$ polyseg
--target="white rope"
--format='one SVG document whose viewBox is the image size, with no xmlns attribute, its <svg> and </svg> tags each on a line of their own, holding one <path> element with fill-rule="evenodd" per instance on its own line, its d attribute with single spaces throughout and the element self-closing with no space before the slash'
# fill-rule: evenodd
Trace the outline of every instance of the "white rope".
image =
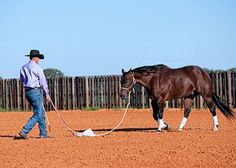
<svg viewBox="0 0 236 168">
<path fill-rule="evenodd" d="M 100 134 L 95 134 L 95 136 L 103 136 L 111 133 L 120 126 L 124 119 L 127 113 L 129 105 L 130 105 L 130 93 L 132 92 L 129 92 L 128 99 L 128 103 L 126 107 L 126 109 L 123 116 L 121 120 L 117 125 L 117 126 L 110 130 L 110 131 Z"/>
<path fill-rule="evenodd" d="M 56 112 L 56 113 L 60 120 L 67 129 L 74 135 L 76 132 L 71 129 L 66 123 L 60 115 L 57 109 L 51 99 L 50 97 L 50 100 L 51 104 Z"/>
<path fill-rule="evenodd" d="M 127 113 L 129 105 L 130 105 L 130 93 L 132 92 L 129 92 L 128 97 L 128 103 L 126 107 L 126 109 L 123 116 L 121 120 L 114 128 L 107 132 L 99 134 L 95 134 L 92 136 L 103 136 L 107 135 L 111 133 L 120 126 L 124 119 Z M 50 101 L 53 107 L 56 112 L 57 115 L 63 124 L 74 136 L 77 136 L 82 133 L 73 130 L 69 127 L 60 115 L 57 109 L 53 103 L 51 99 L 50 100 Z"/>
</svg>

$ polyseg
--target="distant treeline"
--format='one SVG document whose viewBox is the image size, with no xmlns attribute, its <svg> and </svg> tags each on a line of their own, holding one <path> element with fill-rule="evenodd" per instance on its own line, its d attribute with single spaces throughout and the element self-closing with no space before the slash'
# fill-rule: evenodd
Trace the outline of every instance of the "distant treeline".
<svg viewBox="0 0 236 168">
<path fill-rule="evenodd" d="M 227 70 L 223 70 L 219 69 L 215 70 L 206 68 L 203 68 L 204 70 L 210 73 L 213 72 L 224 72 L 229 71 L 236 72 L 236 66 L 235 68 L 231 68 Z"/>
<path fill-rule="evenodd" d="M 63 72 L 57 69 L 53 68 L 46 68 L 48 69 L 44 69 L 44 72 L 47 79 L 51 78 L 60 77 L 65 77 Z M 236 72 L 236 66 L 235 68 L 231 68 L 227 70 L 223 70 L 219 69 L 215 70 L 206 68 L 202 68 L 209 73 L 216 72 L 224 72 L 229 71 Z M 1 77 L 0 75 L 0 79 L 4 79 Z"/>
</svg>

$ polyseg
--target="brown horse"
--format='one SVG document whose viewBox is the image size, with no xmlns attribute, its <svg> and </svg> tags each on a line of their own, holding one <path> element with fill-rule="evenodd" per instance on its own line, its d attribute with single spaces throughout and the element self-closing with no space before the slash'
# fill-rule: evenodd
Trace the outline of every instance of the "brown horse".
<svg viewBox="0 0 236 168">
<path fill-rule="evenodd" d="M 133 69 L 134 70 L 130 69 L 127 73 L 122 69 L 123 74 L 121 78 L 121 88 L 120 95 L 123 99 L 128 97 L 128 94 L 132 89 L 136 83 L 146 88 L 148 94 L 151 100 L 151 104 L 153 109 L 153 118 L 159 123 L 158 132 L 168 128 L 168 126 L 163 120 L 163 114 L 166 101 L 171 99 L 182 98 L 184 99 L 184 116 L 178 130 L 182 130 L 187 121 L 187 119 L 191 110 L 192 101 L 197 95 L 201 95 L 204 99 L 209 109 L 212 114 L 213 120 L 213 130 L 218 130 L 219 125 L 216 113 L 215 105 L 217 106 L 227 119 L 234 119 L 234 113 L 225 102 L 224 100 L 223 100 L 213 92 L 212 83 L 211 79 L 208 73 L 201 68 L 197 66 L 187 66 L 175 69 L 172 69 L 167 66 L 160 64 L 161 65 L 148 66 L 144 66 Z"/>
</svg>

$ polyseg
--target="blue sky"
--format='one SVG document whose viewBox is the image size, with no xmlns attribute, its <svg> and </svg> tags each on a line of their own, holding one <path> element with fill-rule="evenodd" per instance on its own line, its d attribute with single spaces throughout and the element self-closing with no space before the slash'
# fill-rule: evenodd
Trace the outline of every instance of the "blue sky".
<svg viewBox="0 0 236 168">
<path fill-rule="evenodd" d="M 39 63 L 42 68 L 56 68 L 60 70 L 67 76 L 83 76 L 106 75 L 121 74 L 122 67 L 126 70 L 144 65 L 165 64 L 174 68 L 187 65 L 197 65 L 211 69 L 221 69 L 226 70 L 236 66 L 236 0 L 87 0 L 83 1 L 79 0 L 42 0 L 38 1 L 34 0 L 8 0 L 0 2 L 0 55 L 1 59 L 0 72 L 0 76 L 4 78 L 18 78 L 20 69 L 22 65 L 28 62 L 28 58 L 24 56 L 32 49 L 37 49 L 45 55 L 45 59 Z"/>
</svg>

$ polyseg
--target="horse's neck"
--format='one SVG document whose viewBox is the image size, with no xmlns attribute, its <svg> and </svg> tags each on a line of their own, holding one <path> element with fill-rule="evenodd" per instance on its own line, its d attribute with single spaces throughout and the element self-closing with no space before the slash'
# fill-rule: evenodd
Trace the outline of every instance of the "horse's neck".
<svg viewBox="0 0 236 168">
<path fill-rule="evenodd" d="M 146 88 L 147 88 L 151 85 L 149 85 L 151 78 L 152 80 L 153 75 L 143 76 L 145 75 L 134 75 L 134 76 L 136 83 Z"/>
</svg>

